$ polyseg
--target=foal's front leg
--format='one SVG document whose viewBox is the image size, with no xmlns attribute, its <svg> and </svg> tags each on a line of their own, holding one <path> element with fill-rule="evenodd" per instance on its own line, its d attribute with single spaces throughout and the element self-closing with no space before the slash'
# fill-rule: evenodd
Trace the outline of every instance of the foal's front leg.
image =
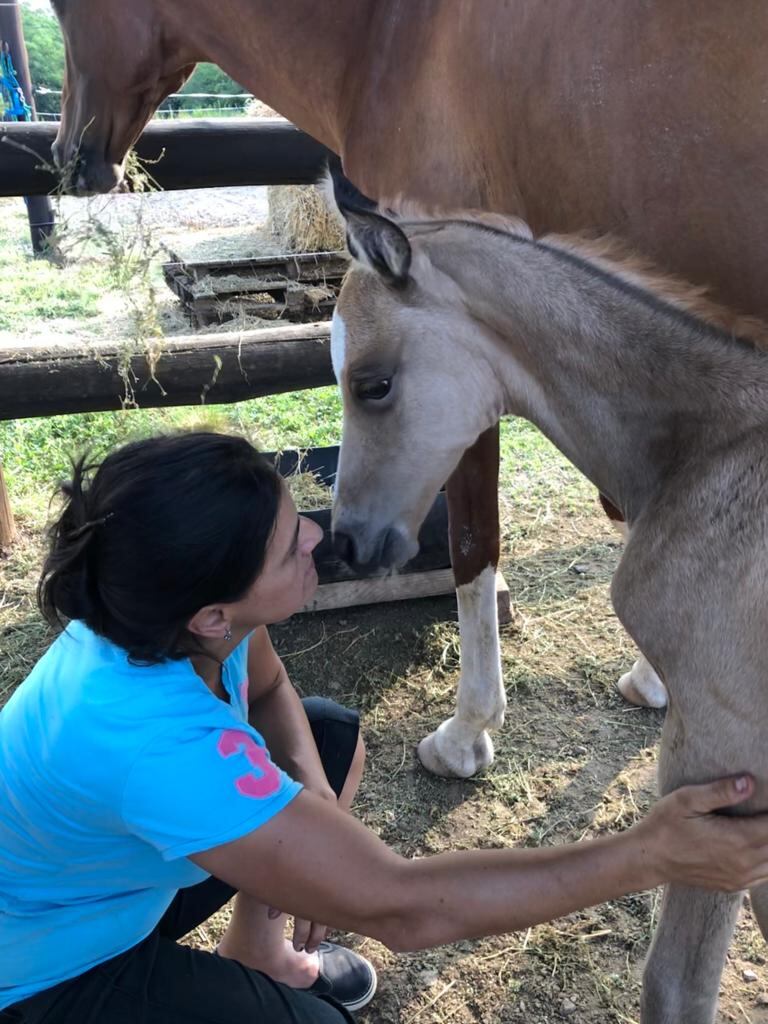
<svg viewBox="0 0 768 1024">
<path fill-rule="evenodd" d="M 742 895 L 710 892 L 702 889 L 671 885 L 665 891 L 661 914 L 644 973 L 641 1024 L 711 1024 L 715 1021 L 721 973 L 742 900 Z M 695 714 L 685 715 L 685 695 L 677 691 L 677 704 L 673 701 L 664 726 L 659 759 L 659 787 L 662 795 L 693 779 L 700 779 L 712 776 L 712 756 L 719 752 L 702 750 L 697 744 L 696 736 L 700 726 Z M 699 698 L 703 704 L 712 698 L 703 693 Z"/>
<path fill-rule="evenodd" d="M 644 972 L 641 1011 L 641 1024 L 714 1024 L 716 1013 L 721 973 L 742 900 L 742 894 L 731 895 L 672 885 L 665 892 L 661 915 Z"/>
<path fill-rule="evenodd" d="M 449 514 L 451 554 L 457 587 L 461 648 L 461 675 L 458 689 L 456 713 L 420 742 L 418 750 L 420 759 L 427 770 L 441 776 L 466 778 L 489 765 L 493 759 L 493 746 L 488 730 L 498 728 L 503 724 L 506 700 L 501 671 L 495 577 L 499 554 L 498 481 L 499 453 L 499 430 L 497 426 L 483 434 L 465 454 L 446 486 Z"/>
</svg>

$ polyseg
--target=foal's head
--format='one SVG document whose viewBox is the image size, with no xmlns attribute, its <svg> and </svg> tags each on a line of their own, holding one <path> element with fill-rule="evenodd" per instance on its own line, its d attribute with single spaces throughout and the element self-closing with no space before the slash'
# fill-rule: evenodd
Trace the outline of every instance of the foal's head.
<svg viewBox="0 0 768 1024">
<path fill-rule="evenodd" d="M 337 481 L 333 523 L 337 552 L 359 568 L 396 568 L 417 554 L 417 534 L 436 494 L 478 435 L 497 421 L 502 407 L 494 366 L 498 345 L 468 312 L 463 293 L 446 266 L 445 256 L 453 251 L 452 237 L 470 225 L 454 218 L 432 218 L 412 214 L 387 216 L 349 187 L 344 179 L 334 176 L 335 198 L 346 223 L 348 246 L 354 259 L 339 298 L 332 325 L 331 344 L 334 370 L 343 394 L 344 415 L 343 442 Z"/>
<path fill-rule="evenodd" d="M 66 61 L 61 123 L 53 149 L 54 158 L 63 175 L 66 187 L 79 193 L 108 192 L 122 183 L 126 155 L 161 101 L 181 86 L 194 68 L 195 58 L 184 50 L 160 0 L 52 0 L 64 36 Z"/>
</svg>

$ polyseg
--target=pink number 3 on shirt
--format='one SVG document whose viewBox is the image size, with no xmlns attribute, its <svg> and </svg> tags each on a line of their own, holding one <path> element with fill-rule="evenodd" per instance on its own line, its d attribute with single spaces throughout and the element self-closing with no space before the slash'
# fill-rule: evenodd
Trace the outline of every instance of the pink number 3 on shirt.
<svg viewBox="0 0 768 1024">
<path fill-rule="evenodd" d="M 251 736 L 239 730 L 224 730 L 218 742 L 218 750 L 221 757 L 226 758 L 240 754 L 245 756 L 249 763 L 256 771 L 241 775 L 235 781 L 236 788 L 244 796 L 260 799 L 266 798 L 276 792 L 280 786 L 280 774 L 269 759 L 266 749 L 255 742 Z"/>
</svg>

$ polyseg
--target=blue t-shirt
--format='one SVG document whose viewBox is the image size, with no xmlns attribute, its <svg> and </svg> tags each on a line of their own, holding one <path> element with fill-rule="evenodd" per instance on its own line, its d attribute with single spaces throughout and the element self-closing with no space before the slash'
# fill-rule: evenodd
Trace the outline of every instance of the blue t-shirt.
<svg viewBox="0 0 768 1024">
<path fill-rule="evenodd" d="M 179 889 L 200 882 L 208 876 L 186 857 L 241 837 L 269 820 L 292 800 L 301 787 L 271 763 L 261 735 L 247 724 L 247 639 L 225 660 L 222 678 L 231 703 L 216 698 L 187 660 L 148 666 L 130 665 L 126 652 L 94 634 L 82 623 L 74 621 L 50 648 L 0 713 L 0 1009 L 79 974 L 135 945 L 152 932 Z"/>
</svg>

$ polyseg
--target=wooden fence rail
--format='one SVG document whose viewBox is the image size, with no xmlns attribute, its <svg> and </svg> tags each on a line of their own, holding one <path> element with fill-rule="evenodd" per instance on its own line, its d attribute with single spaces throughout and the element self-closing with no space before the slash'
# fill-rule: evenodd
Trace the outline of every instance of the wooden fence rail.
<svg viewBox="0 0 768 1024">
<path fill-rule="evenodd" d="M 50 348 L 24 343 L 0 350 L 0 420 L 120 409 L 131 390 L 139 407 L 181 406 L 227 403 L 266 395 L 323 386 L 334 383 L 330 354 L 330 326 L 327 322 L 243 331 L 162 338 L 154 360 L 143 351 L 132 355 L 118 344 L 101 342 L 75 350 L 65 346 Z"/>
<path fill-rule="evenodd" d="M 248 185 L 309 184 L 319 179 L 329 151 L 310 136 L 281 119 L 197 119 L 149 123 L 135 147 L 141 160 L 158 161 L 147 168 L 162 189 L 168 190 Z M 0 196 L 43 195 L 54 191 L 59 183 L 51 169 L 51 148 L 58 126 L 55 122 L 0 123 Z"/>
</svg>

